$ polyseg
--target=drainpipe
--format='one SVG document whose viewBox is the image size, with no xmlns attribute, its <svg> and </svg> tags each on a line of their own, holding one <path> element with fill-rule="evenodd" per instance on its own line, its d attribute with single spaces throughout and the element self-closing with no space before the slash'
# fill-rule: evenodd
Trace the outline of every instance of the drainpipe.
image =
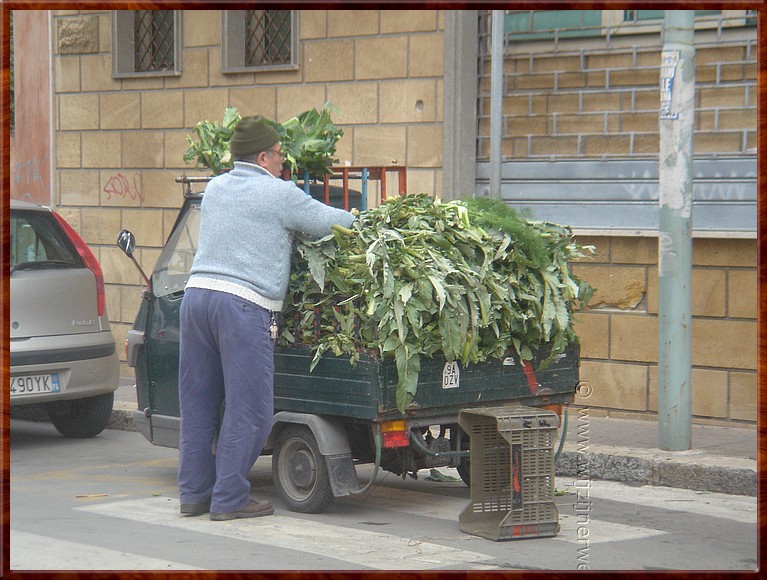
<svg viewBox="0 0 767 580">
<path fill-rule="evenodd" d="M 489 197 L 499 199 L 501 198 L 501 155 L 502 133 L 503 81 L 504 37 L 504 10 L 492 10 L 491 39 L 491 107 L 490 130 L 490 184 Z"/>
<path fill-rule="evenodd" d="M 658 402 L 659 448 L 670 451 L 683 451 L 691 448 L 691 336 L 692 172 L 695 78 L 694 11 L 669 10 L 665 12 L 663 48 L 661 58 L 660 156 L 659 175 L 659 318 Z"/>
</svg>

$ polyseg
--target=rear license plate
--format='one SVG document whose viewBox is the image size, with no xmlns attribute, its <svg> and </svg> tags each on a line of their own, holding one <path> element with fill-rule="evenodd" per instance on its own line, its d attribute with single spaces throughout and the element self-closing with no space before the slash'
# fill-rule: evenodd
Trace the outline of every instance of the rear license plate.
<svg viewBox="0 0 767 580">
<path fill-rule="evenodd" d="M 457 388 L 460 387 L 460 368 L 457 361 L 448 361 L 443 368 L 443 376 L 442 385 L 443 389 Z"/>
<path fill-rule="evenodd" d="M 58 373 L 36 375 L 16 376 L 11 377 L 10 393 L 12 397 L 36 394 L 51 393 L 59 393 L 61 389 Z"/>
</svg>

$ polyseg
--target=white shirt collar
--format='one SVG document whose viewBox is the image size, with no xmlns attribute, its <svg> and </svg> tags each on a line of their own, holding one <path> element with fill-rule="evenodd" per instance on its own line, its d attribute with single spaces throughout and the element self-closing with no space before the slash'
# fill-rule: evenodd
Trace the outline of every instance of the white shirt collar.
<svg viewBox="0 0 767 580">
<path fill-rule="evenodd" d="M 262 174 L 267 175 L 274 178 L 277 178 L 266 169 L 256 164 L 244 161 L 234 161 L 235 165 L 240 164 L 246 166 L 249 170 L 249 168 L 253 168 L 257 170 Z"/>
</svg>

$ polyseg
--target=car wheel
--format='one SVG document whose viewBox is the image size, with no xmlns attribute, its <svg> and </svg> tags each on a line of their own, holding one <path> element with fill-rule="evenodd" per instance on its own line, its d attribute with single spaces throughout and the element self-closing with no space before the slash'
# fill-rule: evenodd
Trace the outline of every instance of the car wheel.
<svg viewBox="0 0 767 580">
<path fill-rule="evenodd" d="M 61 435 L 71 438 L 89 438 L 97 435 L 105 429 L 111 417 L 113 407 L 114 393 L 107 394 L 81 399 L 56 403 L 49 407 L 49 418 Z"/>
<path fill-rule="evenodd" d="M 315 439 L 310 429 L 300 425 L 290 425 L 280 432 L 277 438 L 272 463 L 273 477 L 278 494 L 290 510 L 303 513 L 319 513 L 325 510 L 333 498 L 325 460 L 321 454 Z"/>
</svg>

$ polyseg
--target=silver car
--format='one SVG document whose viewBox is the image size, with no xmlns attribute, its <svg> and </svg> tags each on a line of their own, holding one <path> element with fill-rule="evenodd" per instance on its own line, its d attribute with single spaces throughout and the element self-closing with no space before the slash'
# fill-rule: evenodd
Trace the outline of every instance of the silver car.
<svg viewBox="0 0 767 580">
<path fill-rule="evenodd" d="M 11 199 L 10 228 L 10 402 L 12 410 L 22 405 L 39 405 L 46 410 L 53 424 L 62 435 L 75 438 L 94 437 L 106 427 L 112 413 L 114 394 L 119 382 L 119 361 L 107 314 L 103 274 L 97 259 L 73 228 L 57 213 L 48 208 Z"/>
</svg>

